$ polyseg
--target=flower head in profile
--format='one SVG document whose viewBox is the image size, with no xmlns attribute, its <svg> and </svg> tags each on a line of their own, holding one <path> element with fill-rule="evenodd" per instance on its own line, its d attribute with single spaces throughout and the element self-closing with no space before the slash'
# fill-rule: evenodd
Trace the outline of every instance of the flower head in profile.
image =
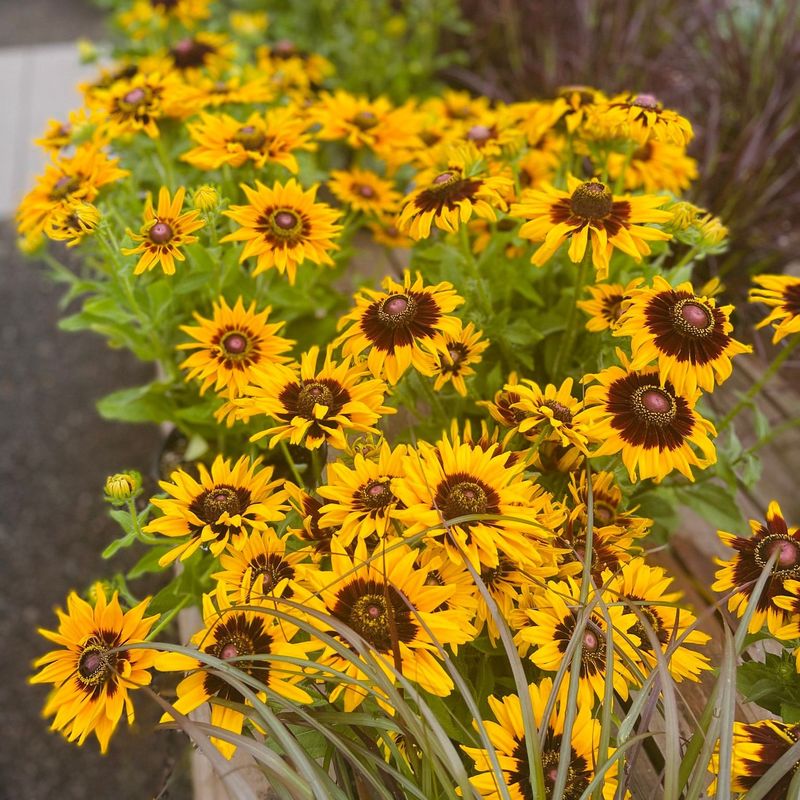
<svg viewBox="0 0 800 800">
<path fill-rule="evenodd" d="M 614 332 L 616 336 L 631 336 L 631 369 L 640 369 L 657 363 L 661 382 L 670 381 L 678 393 L 693 394 L 698 386 L 707 391 L 713 391 L 715 383 L 722 384 L 732 373 L 731 358 L 738 354 L 749 352 L 753 349 L 733 339 L 730 318 L 733 306 L 717 307 L 715 299 L 696 295 L 690 282 L 684 282 L 674 289 L 666 280 L 656 275 L 652 288 L 633 289 L 631 299 Z"/>
<path fill-rule="evenodd" d="M 622 177 L 624 188 L 629 191 L 641 189 L 647 193 L 653 193 L 666 191 L 678 196 L 685 192 L 698 175 L 696 161 L 686 155 L 685 147 L 650 139 L 645 144 L 638 148 L 629 156 L 623 153 L 615 152 L 610 153 L 608 159 L 608 170 L 609 178 L 614 181 Z"/>
<path fill-rule="evenodd" d="M 92 204 L 81 200 L 56 209 L 46 220 L 44 231 L 47 237 L 53 240 L 66 242 L 67 247 L 74 247 L 80 244 L 85 238 L 95 233 L 100 222 L 100 211 Z"/>
<path fill-rule="evenodd" d="M 339 212 L 322 203 L 315 202 L 317 186 L 304 191 L 297 181 L 291 179 L 284 184 L 276 182 L 271 189 L 257 180 L 255 188 L 242 185 L 248 201 L 248 205 L 235 205 L 223 213 L 240 225 L 239 229 L 223 238 L 222 242 L 243 241 L 245 245 L 240 257 L 240 263 L 252 257 L 258 259 L 252 275 L 257 275 L 269 269 L 277 269 L 280 274 L 288 273 L 290 284 L 294 284 L 297 267 L 307 260 L 319 265 L 334 265 L 330 253 L 339 247 L 333 241 L 342 229 L 337 223 Z"/>
<path fill-rule="evenodd" d="M 447 696 L 453 690 L 453 682 L 441 664 L 440 648 L 463 644 L 473 638 L 475 633 L 466 610 L 441 608 L 456 588 L 428 582 L 429 570 L 417 564 L 417 552 L 397 540 L 390 544 L 384 541 L 371 553 L 363 539 L 358 542 L 351 558 L 334 538 L 331 549 L 331 565 L 328 571 L 309 571 L 308 579 L 319 598 L 318 610 L 329 615 L 363 638 L 389 679 L 395 681 L 392 670 L 397 665 L 405 678 L 435 696 Z M 361 681 L 368 679 L 357 663 L 347 659 L 328 646 L 317 660 L 322 668 L 331 667 Z M 332 703 L 343 695 L 344 709 L 348 713 L 358 707 L 366 697 L 365 688 L 337 679 L 329 697 Z M 351 643 L 337 631 L 328 632 L 351 648 Z M 380 703 L 383 699 L 380 690 L 375 686 L 375 695 Z"/>
<path fill-rule="evenodd" d="M 496 754 L 509 796 L 518 800 L 524 800 L 531 796 L 531 777 L 522 706 L 518 695 L 509 695 L 499 699 L 493 695 L 487 699 L 494 718 L 482 722 Z M 553 679 L 546 677 L 528 687 L 530 705 L 539 733 L 545 792 L 545 797 L 552 797 L 561 759 L 565 717 L 563 704 L 556 704 L 549 720 L 545 721 L 546 708 L 553 692 Z M 568 771 L 563 797 L 570 800 L 581 797 L 594 779 L 600 741 L 600 722 L 592 717 L 591 704 L 579 704 L 571 733 Z M 504 796 L 499 790 L 489 752 L 485 749 L 462 746 L 463 751 L 473 760 L 477 775 L 469 779 L 473 787 L 485 800 L 500 800 Z M 604 775 L 602 795 L 605 800 L 613 799 L 617 785 L 615 764 Z"/>
<path fill-rule="evenodd" d="M 435 357 L 434 368 L 434 390 L 439 391 L 448 383 L 452 382 L 453 386 L 461 396 L 466 397 L 467 393 L 465 378 L 474 374 L 473 365 L 481 362 L 483 353 L 491 343 L 483 337 L 483 332 L 475 329 L 474 324 L 470 322 L 466 326 L 462 326 L 456 335 L 440 333 L 429 343 Z"/>
<path fill-rule="evenodd" d="M 685 147 L 693 137 L 693 130 L 690 122 L 676 112 L 666 108 L 653 94 L 638 94 L 624 93 L 597 107 L 596 111 L 600 126 L 618 135 L 633 139 L 641 145 L 652 139 Z"/>
<path fill-rule="evenodd" d="M 586 324 L 586 329 L 593 332 L 600 332 L 606 330 L 614 331 L 618 324 L 626 303 L 630 300 L 633 290 L 641 284 L 642 278 L 635 278 L 624 287 L 620 284 L 597 284 L 586 288 L 591 295 L 592 299 L 577 302 L 577 306 L 589 316 L 589 320 Z"/>
<path fill-rule="evenodd" d="M 347 434 L 353 432 L 377 432 L 375 425 L 382 416 L 395 411 L 382 405 L 387 388 L 383 381 L 368 378 L 365 367 L 353 365 L 349 357 L 337 363 L 329 347 L 322 364 L 318 369 L 319 348 L 314 346 L 302 356 L 299 370 L 283 365 L 274 365 L 270 370 L 257 370 L 253 380 L 241 396 L 234 401 L 237 418 L 248 420 L 254 416 L 266 415 L 278 423 L 255 434 L 251 441 L 270 436 L 270 448 L 282 440 L 311 449 L 318 448 L 327 442 L 338 449 L 347 450 Z"/>
<path fill-rule="evenodd" d="M 716 435 L 715 427 L 695 410 L 699 390 L 690 394 L 680 394 L 669 380 L 661 384 L 658 371 L 625 369 L 613 366 L 591 377 L 595 382 L 586 392 L 585 407 L 577 419 L 586 426 L 591 439 L 602 443 L 591 455 L 595 457 L 620 453 L 631 480 L 653 478 L 660 481 L 676 468 L 690 480 L 694 480 L 691 467 L 705 468 L 716 462 L 716 450 L 710 437 Z"/>
<path fill-rule="evenodd" d="M 762 303 L 773 308 L 770 314 L 755 327 L 761 328 L 771 324 L 774 328 L 773 344 L 777 344 L 782 339 L 789 335 L 800 331 L 800 278 L 787 275 L 759 275 L 752 278 L 757 287 L 750 290 L 749 301 Z"/>
<path fill-rule="evenodd" d="M 464 302 L 448 281 L 425 287 L 421 274 L 417 273 L 414 281 L 406 270 L 402 284 L 388 277 L 383 280 L 383 291 L 364 289 L 355 297 L 356 307 L 339 321 L 339 329 L 346 328 L 335 341 L 335 346 L 342 345 L 343 354 L 358 357 L 368 348 L 366 364 L 375 378 L 384 376 L 391 385 L 395 384 L 411 365 L 423 374 L 432 375 L 436 367 L 429 349 L 438 334 L 457 336 L 461 326 L 460 321 L 449 313 Z"/>
<path fill-rule="evenodd" d="M 295 703 L 311 703 L 311 696 L 298 685 L 304 675 L 301 667 L 291 663 L 288 659 L 307 659 L 309 652 L 321 648 L 313 641 L 301 643 L 294 641 L 298 628 L 270 614 L 275 604 L 264 597 L 260 578 L 251 592 L 243 588 L 238 594 L 229 595 L 223 583 L 218 584 L 215 593 L 203 595 L 203 613 L 204 627 L 192 636 L 192 643 L 206 655 L 224 661 L 245 674 L 241 677 L 260 682 L 264 687 L 253 689 L 260 701 L 266 703 L 268 691 Z M 236 734 L 242 732 L 249 702 L 239 690 L 221 674 L 213 672 L 206 661 L 182 653 L 162 652 L 157 656 L 156 667 L 160 671 L 189 673 L 178 685 L 174 707 L 177 712 L 187 714 L 207 702 L 211 705 L 211 725 Z M 227 759 L 232 758 L 237 745 L 213 736 L 211 741 Z M 161 719 L 167 723 L 171 718 L 168 711 Z"/>
<path fill-rule="evenodd" d="M 182 212 L 185 195 L 185 187 L 180 187 L 171 199 L 169 190 L 165 187 L 160 187 L 157 206 L 153 205 L 152 196 L 148 194 L 144 212 L 144 223 L 138 235 L 129 230 L 128 234 L 137 245 L 133 248 L 122 248 L 122 254 L 133 255 L 141 254 L 133 273 L 138 275 L 159 265 L 165 274 L 170 275 L 175 274 L 175 261 L 185 261 L 181 247 L 194 243 L 198 237 L 191 235 L 205 225 L 197 210 Z"/>
<path fill-rule="evenodd" d="M 789 527 L 777 502 L 773 501 L 769 504 L 765 522 L 750 519 L 751 537 L 742 537 L 720 530 L 718 534 L 723 544 L 734 549 L 735 553 L 730 560 L 717 559 L 717 563 L 721 568 L 716 573 L 716 580 L 711 589 L 718 592 L 734 591 L 728 601 L 728 608 L 739 616 L 743 615 L 752 596 L 756 583 L 772 557 L 775 556 L 770 576 L 758 600 L 748 628 L 750 633 L 757 633 L 765 623 L 774 635 L 790 620 L 789 610 L 776 601 L 782 596 L 790 596 L 786 582 L 800 580 L 800 530 L 797 526 Z"/>
<path fill-rule="evenodd" d="M 587 246 L 591 247 L 592 259 L 599 281 L 607 277 L 611 255 L 616 248 L 638 262 L 651 251 L 647 241 L 665 241 L 671 238 L 670 234 L 650 224 L 671 222 L 672 213 L 658 209 L 668 201 L 668 196 L 644 195 L 615 197 L 607 185 L 595 179 L 583 182 L 570 175 L 567 182 L 569 191 L 564 191 L 549 185 L 524 192 L 520 203 L 512 205 L 510 214 L 527 220 L 518 231 L 521 237 L 542 243 L 530 261 L 537 266 L 544 266 L 564 242 L 569 241 L 568 256 L 575 263 L 582 262 Z"/>
<path fill-rule="evenodd" d="M 24 235 L 42 233 L 52 219 L 61 220 L 60 214 L 82 202 L 93 203 L 98 196 L 100 188 L 125 177 L 130 173 L 118 166 L 119 160 L 108 155 L 92 143 L 79 146 L 72 156 L 55 160 L 45 168 L 45 173 L 37 178 L 35 187 L 22 199 L 16 214 L 19 233 Z"/>
<path fill-rule="evenodd" d="M 60 623 L 58 631 L 39 629 L 39 633 L 59 647 L 33 662 L 39 671 L 29 679 L 31 683 L 53 683 L 53 689 L 46 702 L 44 716 L 56 715 L 51 728 L 61 731 L 69 741 L 76 741 L 80 746 L 92 732 L 97 737 L 102 753 L 106 752 L 111 736 L 124 713 L 130 724 L 134 718 L 134 710 L 128 692 L 149 684 L 151 680 L 150 670 L 156 655 L 155 651 L 143 648 L 125 648 L 145 642 L 157 616 L 144 617 L 149 600 L 145 600 L 127 612 L 123 612 L 116 593 L 108 600 L 102 585 L 97 585 L 93 605 L 82 599 L 74 591 L 67 597 L 67 612 L 57 611 Z"/>
<path fill-rule="evenodd" d="M 182 330 L 195 341 L 179 345 L 178 349 L 195 351 L 181 364 L 181 368 L 188 370 L 186 381 L 197 379 L 202 381 L 200 391 L 202 395 L 212 384 L 216 392 L 223 393 L 230 399 L 240 396 L 254 375 L 255 370 L 290 361 L 285 354 L 295 343 L 278 335 L 284 323 L 267 323 L 271 307 L 256 313 L 256 302 L 252 301 L 246 310 L 240 296 L 232 308 L 228 306 L 223 296 L 214 303 L 212 319 L 207 319 L 195 312 L 196 326 L 180 326 Z"/>
<path fill-rule="evenodd" d="M 158 561 L 164 567 L 178 558 L 185 560 L 201 547 L 207 548 L 216 556 L 231 542 L 236 549 L 242 549 L 246 545 L 248 531 L 267 528 L 267 523 L 283 520 L 287 509 L 286 494 L 282 489 L 280 480 L 272 480 L 273 467 L 259 467 L 259 460 L 252 462 L 244 455 L 234 464 L 218 455 L 209 469 L 203 464 L 199 464 L 197 479 L 183 469 L 174 470 L 169 481 L 162 481 L 158 484 L 168 497 L 151 499 L 152 504 L 162 511 L 162 515 L 146 525 L 145 531 L 182 540 Z"/>
<path fill-rule="evenodd" d="M 496 220 L 496 209 L 506 209 L 505 196 L 513 186 L 510 178 L 489 175 L 486 171 L 482 160 L 474 148 L 452 148 L 445 150 L 445 156 L 434 170 L 418 175 L 418 187 L 406 198 L 396 226 L 416 240 L 429 237 L 432 224 L 444 231 L 452 233 L 472 218 L 473 214 L 485 219 Z"/>
</svg>

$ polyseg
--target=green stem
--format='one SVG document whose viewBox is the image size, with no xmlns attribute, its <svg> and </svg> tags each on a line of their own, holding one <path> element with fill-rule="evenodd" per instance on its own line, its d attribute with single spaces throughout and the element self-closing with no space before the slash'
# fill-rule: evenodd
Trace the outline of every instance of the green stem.
<svg viewBox="0 0 800 800">
<path fill-rule="evenodd" d="M 303 488 L 305 484 L 292 458 L 285 440 L 281 439 L 279 442 L 279 446 L 286 462 L 295 480 L 295 482 L 299 487 Z"/>
<path fill-rule="evenodd" d="M 587 242 L 587 248 L 578 268 L 572 303 L 569 308 L 563 337 L 553 365 L 553 371 L 551 377 L 554 381 L 558 379 L 563 365 L 569 361 L 577 332 L 576 326 L 578 305 L 585 282 L 588 265 L 592 257 L 591 244 Z"/>
<path fill-rule="evenodd" d="M 800 341 L 800 333 L 794 335 L 773 360 L 761 377 L 726 415 L 721 421 L 717 429 L 718 435 L 727 429 L 733 420 L 745 406 L 751 405 L 754 399 L 777 372 L 794 350 Z"/>
<path fill-rule="evenodd" d="M 487 320 L 491 319 L 493 313 L 488 293 L 483 291 L 481 286 L 482 282 L 480 271 L 472 249 L 469 237 L 469 233 L 466 225 L 461 224 L 459 228 L 459 244 L 467 267 L 471 276 L 475 282 L 475 294 L 479 305 Z"/>
<path fill-rule="evenodd" d="M 146 641 L 153 641 L 158 634 L 165 628 L 192 599 L 191 595 L 184 595 L 179 602 L 168 611 L 163 614 L 156 625 L 155 625 L 146 638 Z"/>
<path fill-rule="evenodd" d="M 168 189 L 172 192 L 175 186 L 173 167 L 173 163 L 168 152 L 164 139 L 165 135 L 162 129 L 159 136 L 153 139 L 158 157 L 164 173 L 164 178 Z"/>
</svg>

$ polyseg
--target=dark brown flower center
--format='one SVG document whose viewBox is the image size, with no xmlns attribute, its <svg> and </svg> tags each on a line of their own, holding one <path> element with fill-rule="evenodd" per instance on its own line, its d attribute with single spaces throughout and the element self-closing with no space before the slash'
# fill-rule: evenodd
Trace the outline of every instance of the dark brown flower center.
<svg viewBox="0 0 800 800">
<path fill-rule="evenodd" d="M 265 134 L 252 125 L 245 125 L 238 129 L 232 140 L 243 146 L 246 150 L 257 151 L 263 146 L 266 140 Z"/>
<path fill-rule="evenodd" d="M 277 237 L 281 239 L 291 239 L 299 233 L 302 226 L 302 221 L 298 214 L 289 209 L 280 209 L 273 212 L 269 217 L 269 221 L 271 232 Z"/>
<path fill-rule="evenodd" d="M 361 491 L 361 500 L 364 506 L 371 510 L 375 510 L 383 508 L 392 502 L 395 498 L 389 486 L 389 480 L 378 481 L 376 480 L 370 482 L 363 487 Z"/>
<path fill-rule="evenodd" d="M 177 67 L 181 69 L 196 67 L 200 67 L 204 65 L 208 56 L 216 50 L 212 45 L 189 38 L 178 41 L 171 50 L 171 54 Z"/>
<path fill-rule="evenodd" d="M 374 594 L 359 597 L 353 605 L 350 615 L 349 624 L 358 634 L 374 645 L 382 644 L 381 649 L 388 649 L 391 642 L 386 604 L 384 597 Z"/>
<path fill-rule="evenodd" d="M 682 334 L 696 338 L 703 338 L 709 336 L 714 331 L 714 317 L 711 311 L 702 301 L 690 299 L 683 299 L 676 303 L 672 311 L 672 316 L 676 329 Z"/>
<path fill-rule="evenodd" d="M 352 187 L 353 192 L 366 199 L 371 199 L 375 197 L 376 193 L 374 189 L 370 186 L 366 184 L 359 183 L 355 183 Z"/>
<path fill-rule="evenodd" d="M 272 54 L 280 58 L 288 58 L 298 53 L 297 47 L 293 41 L 286 39 L 282 39 L 275 43 L 272 49 Z"/>
<path fill-rule="evenodd" d="M 161 245 L 168 243 L 172 239 L 174 234 L 172 228 L 167 223 L 161 222 L 157 222 L 148 230 L 148 236 L 153 243 Z"/>
<path fill-rule="evenodd" d="M 196 514 L 207 524 L 215 524 L 224 513 L 233 516 L 241 514 L 243 510 L 239 495 L 233 487 L 223 486 L 216 486 L 206 491 L 199 499 Z"/>
<path fill-rule="evenodd" d="M 583 636 L 582 645 L 584 650 L 592 651 L 596 651 L 600 643 L 598 636 L 592 631 L 587 628 L 584 632 Z"/>
<path fill-rule="evenodd" d="M 616 517 L 616 510 L 609 505 L 600 501 L 595 500 L 594 505 L 593 514 L 594 518 L 602 524 L 610 524 Z"/>
<path fill-rule="evenodd" d="M 383 325 L 392 328 L 396 328 L 403 327 L 409 324 L 414 317 L 418 305 L 412 296 L 400 294 L 396 294 L 389 297 L 383 301 L 378 310 L 378 318 Z"/>
<path fill-rule="evenodd" d="M 221 343 L 226 353 L 234 356 L 243 354 L 247 350 L 248 344 L 248 338 L 242 334 L 237 332 L 226 334 Z"/>
<path fill-rule="evenodd" d="M 158 8 L 162 8 L 166 10 L 170 10 L 176 8 L 178 4 L 178 0 L 151 0 L 151 6 Z"/>
<path fill-rule="evenodd" d="M 374 127 L 378 124 L 378 118 L 373 112 L 367 111 L 361 111 L 356 114 L 352 121 L 355 126 L 361 130 L 364 131 L 368 130 Z"/>
<path fill-rule="evenodd" d="M 565 424 L 569 424 L 573 421 L 573 416 L 569 408 L 559 402 L 551 400 L 547 400 L 542 404 L 552 411 L 553 418 Z"/>
<path fill-rule="evenodd" d="M 773 569 L 776 573 L 796 567 L 800 561 L 800 544 L 794 540 L 785 538 L 779 535 L 772 535 L 764 538 L 757 546 L 755 550 L 755 560 L 762 569 L 776 552 L 777 556 Z"/>
<path fill-rule="evenodd" d="M 224 660 L 235 658 L 239 655 L 238 648 L 234 642 L 228 642 L 220 649 L 220 653 L 219 657 Z"/>
<path fill-rule="evenodd" d="M 78 672 L 82 683 L 95 686 L 105 682 L 111 674 L 117 662 L 117 655 L 108 653 L 106 649 L 97 644 L 89 644 L 84 649 L 79 659 Z M 97 637 L 93 637 L 93 641 L 97 641 Z"/>
<path fill-rule="evenodd" d="M 492 129 L 486 126 L 478 124 L 471 127 L 467 133 L 466 138 L 471 141 L 482 144 L 488 141 L 492 136 Z"/>
<path fill-rule="evenodd" d="M 574 191 L 569 201 L 571 210 L 574 215 L 586 219 L 604 219 L 611 213 L 613 205 L 612 193 L 606 185 L 597 181 L 590 181 L 584 183 Z"/>
<path fill-rule="evenodd" d="M 299 413 L 308 418 L 312 418 L 314 409 L 317 404 L 330 408 L 334 398 L 332 390 L 324 384 L 316 382 L 308 382 L 303 384 L 297 399 L 297 408 Z"/>
<path fill-rule="evenodd" d="M 631 398 L 633 408 L 638 417 L 647 423 L 662 427 L 669 425 L 675 417 L 677 410 L 675 400 L 665 389 L 652 386 L 644 386 L 635 390 Z"/>
<path fill-rule="evenodd" d="M 79 179 L 75 176 L 63 176 L 55 182 L 49 196 L 53 200 L 59 200 L 64 198 L 76 191 L 80 185 Z"/>
<path fill-rule="evenodd" d="M 453 517 L 485 513 L 487 506 L 487 495 L 483 488 L 476 483 L 468 482 L 462 482 L 452 487 L 448 500 L 448 511 Z"/>
<path fill-rule="evenodd" d="M 655 96 L 650 94 L 638 94 L 632 101 L 632 105 L 649 110 L 658 110 L 659 102 Z"/>
<path fill-rule="evenodd" d="M 122 99 L 124 103 L 130 106 L 136 106 L 142 103 L 147 98 L 147 94 L 144 88 L 140 87 L 136 87 L 124 95 Z"/>
</svg>

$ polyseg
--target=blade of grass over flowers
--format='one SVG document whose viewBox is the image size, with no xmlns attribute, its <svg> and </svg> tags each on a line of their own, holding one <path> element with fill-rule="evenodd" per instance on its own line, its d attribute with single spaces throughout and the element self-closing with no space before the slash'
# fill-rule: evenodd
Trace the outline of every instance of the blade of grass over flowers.
<svg viewBox="0 0 800 800">
<path fill-rule="evenodd" d="M 529 691 L 527 678 L 510 630 L 497 605 L 487 587 L 465 553 L 449 530 L 450 523 L 444 520 L 444 515 L 439 511 L 442 523 L 448 529 L 447 534 L 452 544 L 457 550 L 486 604 L 490 615 L 495 622 L 509 662 L 520 702 L 531 786 L 533 800 L 545 800 L 546 794 L 541 758 L 541 746 L 539 734 L 533 713 L 532 704 L 528 701 Z M 509 797 L 509 792 L 494 748 L 484 728 L 480 713 L 473 712 L 473 717 L 482 739 L 486 742 L 487 751 L 498 793 L 501 797 Z M 430 486 L 427 486 L 432 502 L 435 506 L 435 495 Z M 412 442 L 416 448 L 416 439 L 412 436 Z M 543 723 L 543 730 L 546 723 L 546 717 Z"/>
<path fill-rule="evenodd" d="M 743 800 L 763 800 L 774 786 L 786 775 L 790 772 L 800 759 L 800 740 L 789 748 L 764 774 L 743 798 Z M 800 769 L 794 775 L 786 794 L 787 800 L 796 800 L 800 795 Z"/>
<path fill-rule="evenodd" d="M 738 648 L 736 648 L 730 631 L 726 626 L 725 635 L 725 648 L 723 656 L 725 667 L 724 680 L 721 680 L 719 698 L 719 761 L 717 773 L 717 797 L 731 797 L 733 741 L 733 731 L 736 696 L 736 659 Z"/>
<path fill-rule="evenodd" d="M 578 800 L 589 800 L 596 793 L 598 789 L 603 789 L 606 783 L 606 774 L 617 762 L 621 762 L 631 748 L 639 746 L 646 740 L 650 738 L 652 734 L 648 732 L 636 735 L 631 738 L 622 745 L 616 748 L 612 756 L 603 763 L 598 763 L 594 770 L 594 774 L 592 779 Z"/>
<path fill-rule="evenodd" d="M 680 738 L 679 715 L 673 679 L 669 671 L 668 663 L 661 648 L 661 644 L 655 631 L 644 613 L 634 606 L 634 611 L 640 624 L 644 630 L 656 659 L 656 670 L 659 677 L 660 690 L 664 700 L 665 738 L 664 800 L 678 800 L 680 789 L 679 779 L 680 765 Z"/>
<path fill-rule="evenodd" d="M 249 681 L 243 679 L 252 677 L 243 672 L 237 677 L 211 670 L 211 674 L 215 674 L 222 678 L 241 693 L 251 704 L 260 717 L 268 731 L 286 752 L 295 768 L 300 764 L 308 770 L 307 781 L 314 788 L 315 796 L 348 799 L 338 790 L 331 794 L 327 784 L 331 784 L 330 780 L 315 760 L 309 758 L 296 739 L 270 708 L 257 697 L 256 693 L 246 685 Z M 384 784 L 367 769 L 358 769 L 364 778 L 370 783 L 376 795 L 387 800 L 396 800 L 399 795 Z M 356 768 L 366 764 L 366 751 L 355 755 L 351 754 L 347 761 Z M 277 702 L 280 695 L 269 691 L 270 699 Z M 338 747 L 337 750 L 344 756 L 344 748 Z M 292 704 L 286 704 L 292 709 Z"/>
<path fill-rule="evenodd" d="M 476 797 L 458 753 L 433 712 L 410 682 L 390 664 L 382 662 L 383 667 L 379 666 L 367 642 L 352 630 L 335 618 L 285 599 L 281 598 L 282 603 L 322 622 L 325 629 L 333 629 L 352 645 L 352 649 L 326 634 L 316 626 L 271 608 L 270 613 L 285 619 L 306 630 L 334 649 L 367 676 L 370 682 L 359 682 L 366 691 L 391 706 L 420 743 L 424 741 L 437 746 L 425 754 L 439 763 L 443 772 L 461 789 L 463 797 L 470 798 Z M 415 709 L 400 695 L 384 668 L 400 683 L 404 691 L 414 703 Z M 320 667 L 313 662 L 306 662 L 312 670 L 319 671 Z M 341 673 L 342 677 L 354 683 L 353 679 Z M 301 663 L 300 659 L 293 659 L 292 663 Z M 453 787 L 445 786 L 452 793 Z"/>
<path fill-rule="evenodd" d="M 147 686 L 142 687 L 148 696 L 173 717 L 178 727 L 196 744 L 198 748 L 208 760 L 222 781 L 234 800 L 258 800 L 252 788 L 247 785 L 242 776 L 230 770 L 230 766 L 214 745 L 210 742 L 210 738 L 202 731 L 202 724 L 193 721 L 179 712 L 167 701 Z"/>
<path fill-rule="evenodd" d="M 576 617 L 576 625 L 572 635 L 570 644 L 576 643 L 570 662 L 570 672 L 558 768 L 552 791 L 552 800 L 563 800 L 564 793 L 571 765 L 572 733 L 577 713 L 577 696 L 580 683 L 580 671 L 583 652 L 582 642 L 589 615 L 586 608 L 589 588 L 593 583 L 591 573 L 591 565 L 593 550 L 593 496 L 591 476 L 591 468 L 587 458 L 586 465 L 587 509 L 586 540 L 584 550 L 584 559 L 579 596 L 580 613 Z M 608 639 L 611 635 L 610 625 L 605 633 L 607 640 L 607 650 L 613 649 Z M 542 730 L 546 730 L 549 720 L 546 716 L 542 721 Z M 580 264 L 583 271 L 586 259 Z M 554 685 L 553 694 L 556 690 Z"/>
<path fill-rule="evenodd" d="M 708 734 L 709 726 L 719 721 L 717 716 L 712 724 L 712 719 L 721 690 L 722 673 L 717 681 L 702 714 L 699 727 L 694 733 L 686 749 L 681 766 L 680 777 L 680 786 L 685 786 L 692 773 L 701 751 L 705 751 L 704 742 Z M 747 634 L 749 623 L 757 607 L 758 602 L 771 575 L 772 569 L 778 554 L 776 550 L 770 557 L 756 582 L 733 641 L 734 674 L 732 679 L 735 685 L 735 659 L 742 651 Z"/>
<path fill-rule="evenodd" d="M 608 759 L 608 753 L 611 736 L 612 720 L 612 714 L 614 703 L 614 690 L 613 681 L 614 661 L 613 628 L 607 605 L 600 599 L 601 610 L 606 623 L 608 639 L 607 640 L 603 703 L 601 709 L 601 730 L 598 744 L 596 765 L 604 765 Z M 602 788 L 598 787 L 595 792 L 593 800 L 602 800 Z"/>
</svg>

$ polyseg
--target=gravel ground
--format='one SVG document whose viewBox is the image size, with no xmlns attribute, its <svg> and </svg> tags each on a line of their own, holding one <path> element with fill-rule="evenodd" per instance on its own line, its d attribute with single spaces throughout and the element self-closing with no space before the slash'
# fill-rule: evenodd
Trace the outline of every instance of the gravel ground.
<svg viewBox="0 0 800 800">
<path fill-rule="evenodd" d="M 148 800 L 157 796 L 180 800 L 189 796 L 184 779 L 159 796 L 172 763 L 183 758 L 185 743 L 177 733 L 151 732 L 158 713 L 147 697 L 137 696 L 137 724 L 129 731 L 122 722 L 104 758 L 93 738 L 79 749 L 49 731 L 39 714 L 47 692 L 46 687 L 26 685 L 31 661 L 50 647 L 36 632 L 36 627 L 56 628 L 54 606 L 63 604 L 70 589 L 82 590 L 94 578 L 125 567 L 124 561 L 103 562 L 99 555 L 105 544 L 119 534 L 101 497 L 105 475 L 129 466 L 151 474 L 160 442 L 160 432 L 154 427 L 113 424 L 100 420 L 93 403 L 109 391 L 147 381 L 150 369 L 133 361 L 128 352 L 112 351 L 96 335 L 64 333 L 57 329 L 61 288 L 49 283 L 41 266 L 16 255 L 11 224 L 0 223 L 0 390 L 0 510 L 0 636 L 6 655 L 0 662 L 0 717 L 3 721 L 0 751 L 0 800 L 109 800 Z"/>
<path fill-rule="evenodd" d="M 0 0 L 0 47 L 63 42 L 81 38 L 99 39 L 103 36 L 104 13 L 89 0 Z"/>
</svg>

